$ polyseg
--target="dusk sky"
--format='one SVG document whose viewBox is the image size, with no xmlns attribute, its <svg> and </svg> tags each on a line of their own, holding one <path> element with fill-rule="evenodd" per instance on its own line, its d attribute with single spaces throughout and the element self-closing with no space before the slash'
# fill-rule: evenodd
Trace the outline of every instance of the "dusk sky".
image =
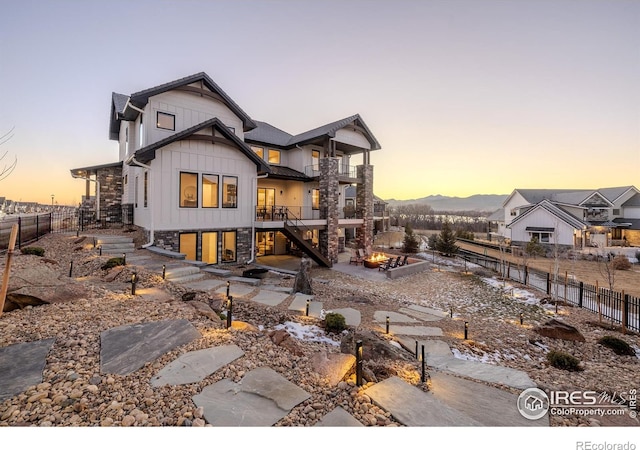
<svg viewBox="0 0 640 450">
<path fill-rule="evenodd" d="M 474 194 L 508 194 L 517 188 L 594 188 L 640 184 L 640 0 L 553 0 L 291 1 L 181 1 L 117 0 L 101 1 L 3 1 L 0 17 L 0 136 L 14 127 L 12 138 L 0 146 L 0 155 L 7 152 L 0 167 L 18 157 L 18 168 L 0 184 L 0 195 L 16 200 L 50 203 L 52 193 L 59 204 L 78 204 L 85 184 L 70 177 L 71 168 L 117 162 L 117 143 L 108 139 L 111 92 L 128 94 L 202 71 L 210 75 L 251 117 L 295 134 L 359 113 L 383 147 L 372 154 L 375 194 L 385 199 L 410 199 L 435 194 L 465 197 Z"/>
</svg>

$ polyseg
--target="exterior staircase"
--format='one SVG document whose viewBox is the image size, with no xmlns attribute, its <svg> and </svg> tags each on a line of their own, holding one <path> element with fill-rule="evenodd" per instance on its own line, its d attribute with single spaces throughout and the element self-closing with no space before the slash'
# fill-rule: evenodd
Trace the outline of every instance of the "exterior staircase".
<svg viewBox="0 0 640 450">
<path fill-rule="evenodd" d="M 99 236 L 95 237 L 96 246 L 101 248 L 102 254 L 111 255 L 119 255 L 133 253 L 135 250 L 135 245 L 132 238 L 128 237 L 112 236 Z"/>
<path fill-rule="evenodd" d="M 198 280 L 204 278 L 205 274 L 201 272 L 199 267 L 195 266 L 184 266 L 168 269 L 165 273 L 165 279 L 174 283 L 183 283 Z"/>
<path fill-rule="evenodd" d="M 308 241 L 303 238 L 303 234 L 299 227 L 289 222 L 285 222 L 284 225 L 283 234 L 291 240 L 302 250 L 318 264 L 325 267 L 332 267 L 332 262 L 327 258 L 317 249 L 312 246 Z"/>
</svg>

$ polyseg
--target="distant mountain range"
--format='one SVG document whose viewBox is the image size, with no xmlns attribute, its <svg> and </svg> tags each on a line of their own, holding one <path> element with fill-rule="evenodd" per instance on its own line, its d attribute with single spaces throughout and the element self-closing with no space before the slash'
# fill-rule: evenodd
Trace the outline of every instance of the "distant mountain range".
<svg viewBox="0 0 640 450">
<path fill-rule="evenodd" d="M 454 212 L 459 211 L 466 211 L 493 212 L 502 207 L 503 203 L 509 195 L 506 194 L 502 195 L 490 194 L 477 194 L 465 198 L 444 196 L 440 195 L 432 195 L 416 199 L 406 200 L 399 200 L 391 199 L 385 200 L 391 206 L 414 204 L 428 204 L 435 212 L 446 211 Z"/>
</svg>

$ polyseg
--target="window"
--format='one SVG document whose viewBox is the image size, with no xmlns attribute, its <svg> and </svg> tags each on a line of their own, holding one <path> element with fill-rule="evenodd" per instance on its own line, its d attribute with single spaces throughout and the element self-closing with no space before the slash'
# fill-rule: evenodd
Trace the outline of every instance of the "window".
<svg viewBox="0 0 640 450">
<path fill-rule="evenodd" d="M 264 159 L 264 147 L 252 146 L 252 149 L 260 158 Z"/>
<path fill-rule="evenodd" d="M 535 232 L 531 233 L 531 238 L 537 238 L 538 243 L 549 243 L 550 239 L 551 233 L 543 232 Z"/>
<path fill-rule="evenodd" d="M 312 192 L 312 209 L 315 210 L 319 210 L 320 208 L 320 198 L 319 189 L 313 189 Z"/>
<path fill-rule="evenodd" d="M 234 176 L 222 176 L 223 190 L 223 197 L 222 208 L 237 208 L 237 190 L 238 178 Z"/>
<path fill-rule="evenodd" d="M 218 232 L 202 232 L 202 261 L 211 264 L 217 264 L 218 260 Z"/>
<path fill-rule="evenodd" d="M 271 164 L 280 164 L 280 152 L 279 150 L 269 149 L 268 152 L 268 163 Z"/>
<path fill-rule="evenodd" d="M 175 115 L 161 112 L 157 111 L 157 128 L 175 131 Z"/>
<path fill-rule="evenodd" d="M 212 175 L 202 174 L 202 208 L 216 208 L 219 206 L 218 201 L 218 189 L 219 179 L 218 175 Z"/>
<path fill-rule="evenodd" d="M 317 150 L 312 150 L 311 154 L 312 158 L 312 164 L 313 170 L 319 170 L 319 166 L 320 152 Z"/>
<path fill-rule="evenodd" d="M 227 127 L 229 131 L 231 131 L 234 135 L 235 133 L 235 127 Z"/>
<path fill-rule="evenodd" d="M 196 173 L 180 172 L 180 187 L 179 196 L 180 194 L 179 207 L 196 208 L 198 204 L 197 180 L 198 176 Z"/>
<path fill-rule="evenodd" d="M 143 114 L 140 114 L 139 119 L 139 128 L 138 132 L 139 136 L 139 148 L 142 148 L 144 144 L 144 133 L 143 118 Z"/>
<path fill-rule="evenodd" d="M 144 178 L 143 183 L 144 181 L 143 192 L 143 202 L 145 209 L 148 205 L 148 173 L 146 170 L 144 173 Z"/>
<path fill-rule="evenodd" d="M 236 261 L 236 231 L 227 231 L 222 233 L 222 262 L 231 262 Z"/>
<path fill-rule="evenodd" d="M 197 233 L 180 233 L 179 238 L 179 252 L 185 254 L 185 260 L 196 260 L 197 256 Z"/>
<path fill-rule="evenodd" d="M 129 139 L 128 124 L 126 129 L 125 127 L 125 151 L 128 156 L 129 153 Z"/>
</svg>

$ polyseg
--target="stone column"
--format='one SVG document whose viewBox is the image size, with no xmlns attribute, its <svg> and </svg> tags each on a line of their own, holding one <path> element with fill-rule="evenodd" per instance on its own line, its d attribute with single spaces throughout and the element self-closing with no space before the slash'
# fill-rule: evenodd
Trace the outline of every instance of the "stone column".
<svg viewBox="0 0 640 450">
<path fill-rule="evenodd" d="M 367 254 L 371 254 L 373 243 L 373 233 L 374 227 L 373 216 L 374 212 L 373 195 L 373 165 L 359 165 L 357 168 L 357 176 L 361 181 L 356 187 L 356 205 L 357 217 L 363 219 L 363 224 L 356 229 L 356 239 L 358 247 L 364 249 Z"/>
<path fill-rule="evenodd" d="M 329 259 L 332 263 L 336 263 L 338 259 L 339 244 L 338 227 L 339 220 L 338 205 L 339 186 L 338 179 L 338 160 L 335 158 L 322 158 L 319 162 L 320 175 L 319 184 L 320 218 L 328 220 L 326 229 L 319 231 L 319 240 L 320 252 Z"/>
<path fill-rule="evenodd" d="M 106 168 L 97 170 L 97 180 L 99 184 L 99 210 L 105 212 L 111 208 L 119 207 L 121 205 L 123 188 L 122 183 L 122 167 L 118 166 Z"/>
</svg>

